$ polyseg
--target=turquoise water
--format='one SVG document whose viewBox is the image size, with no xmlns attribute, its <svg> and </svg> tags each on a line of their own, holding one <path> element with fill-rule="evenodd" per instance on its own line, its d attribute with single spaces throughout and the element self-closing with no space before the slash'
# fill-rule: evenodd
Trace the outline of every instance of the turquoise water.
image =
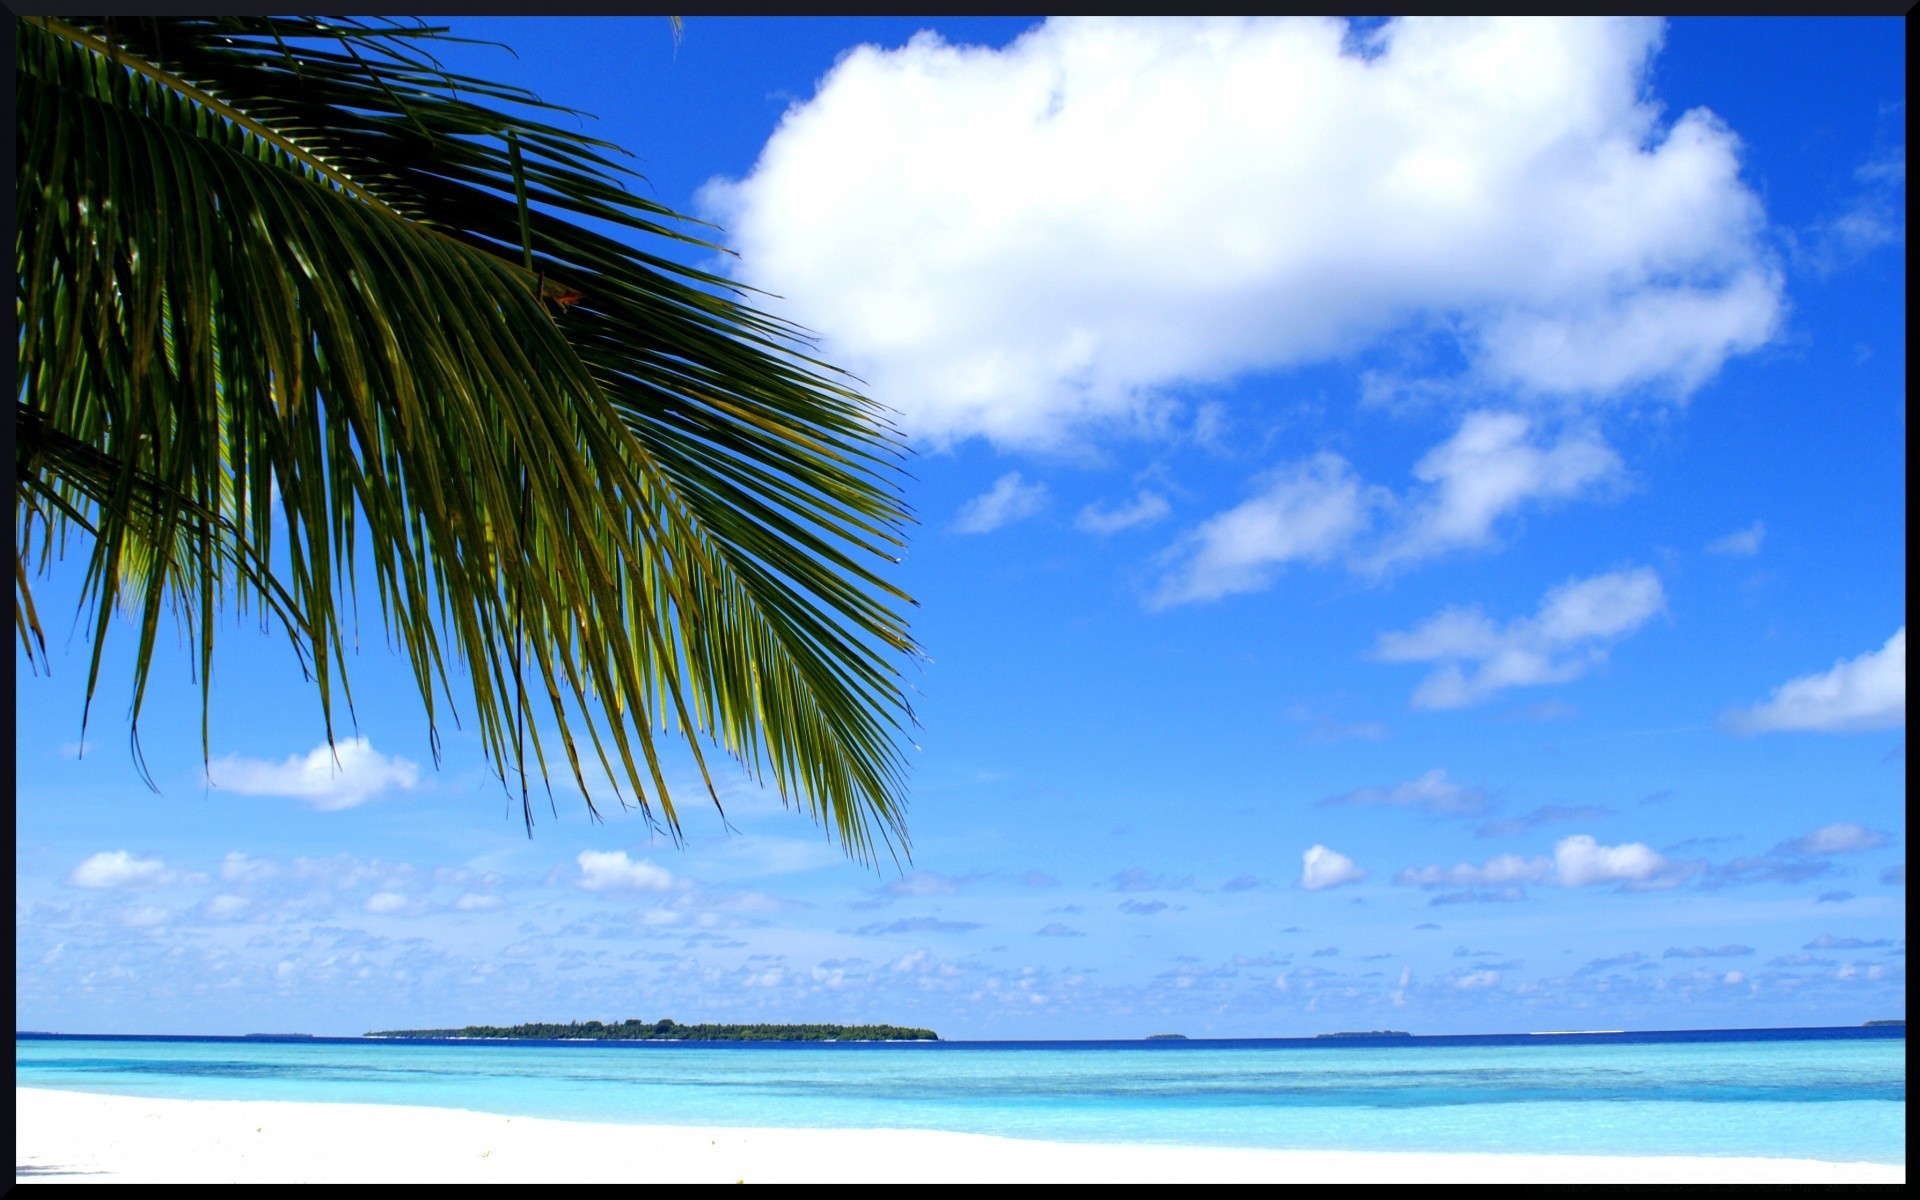
<svg viewBox="0 0 1920 1200">
<path fill-rule="evenodd" d="M 931 1128 L 1030 1138 L 1286 1148 L 1768 1156 L 1905 1163 L 1905 1038 L 1901 1036 L 1808 1040 L 1425 1039 L 1353 1046 L 1289 1043 L 960 1043 L 876 1045 L 774 1045 L 71 1039 L 16 1039 L 16 1081 L 25 1086 L 195 1099 L 258 1099 L 445 1106 L 514 1115 L 629 1123 Z"/>
</svg>

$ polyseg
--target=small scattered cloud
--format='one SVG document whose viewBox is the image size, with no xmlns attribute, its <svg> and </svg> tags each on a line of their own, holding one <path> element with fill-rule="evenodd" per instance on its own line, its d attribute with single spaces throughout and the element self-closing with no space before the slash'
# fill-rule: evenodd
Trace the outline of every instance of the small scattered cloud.
<svg viewBox="0 0 1920 1200">
<path fill-rule="evenodd" d="M 1755 555 L 1759 552 L 1765 533 L 1765 522 L 1756 520 L 1752 525 L 1708 543 L 1705 548 L 1706 552 L 1719 555 L 1742 557 Z"/>
<path fill-rule="evenodd" d="M 215 919 L 227 919 L 239 916 L 251 907 L 251 901 L 246 897 L 230 894 L 219 894 L 209 898 L 201 907 L 206 916 Z"/>
<path fill-rule="evenodd" d="M 404 894 L 388 891 L 381 891 L 368 896 L 363 905 L 364 911 L 378 915 L 390 915 L 405 911 L 409 905 L 409 900 Z"/>
<path fill-rule="evenodd" d="M 1437 931 L 1442 928 L 1440 925 L 1428 922 L 1414 926 L 1416 931 Z"/>
<path fill-rule="evenodd" d="M 1310 957 L 1332 957 L 1337 956 L 1341 953 L 1338 947 L 1324 947 L 1311 952 Z"/>
<path fill-rule="evenodd" d="M 1424 488 L 1411 503 L 1403 528 L 1366 561 L 1366 569 L 1378 571 L 1399 563 L 1488 544 L 1498 521 L 1528 501 L 1575 497 L 1621 475 L 1621 460 L 1594 431 L 1570 432 L 1549 446 L 1537 436 L 1536 421 L 1521 413 L 1483 410 L 1468 414 L 1453 437 L 1430 451 L 1413 469 Z"/>
<path fill-rule="evenodd" d="M 1892 947 L 1893 941 L 1885 938 L 1867 940 L 1853 937 L 1842 937 L 1824 933 L 1802 946 L 1806 950 L 1843 950 Z"/>
<path fill-rule="evenodd" d="M 896 920 L 892 922 L 870 924 L 850 931 L 857 936 L 877 936 L 897 934 L 928 933 L 958 933 L 980 928 L 980 922 L 947 920 L 933 917 L 914 917 Z"/>
<path fill-rule="evenodd" d="M 453 908 L 458 911 L 466 912 L 494 910 L 502 906 L 502 899 L 497 896 L 470 892 L 461 894 L 453 903 Z"/>
<path fill-rule="evenodd" d="M 334 746 L 320 745 L 304 755 L 293 755 L 278 763 L 230 755 L 208 764 L 207 777 L 210 785 L 244 795 L 298 799 L 319 812 L 350 810 L 389 790 L 409 790 L 418 784 L 419 766 L 408 759 L 377 753 L 365 737 L 339 740 Z"/>
<path fill-rule="evenodd" d="M 1602 846 L 1591 834 L 1566 837 L 1555 844 L 1553 856 L 1524 857 L 1514 854 L 1495 855 L 1480 866 L 1462 863 L 1448 869 L 1437 866 L 1404 869 L 1395 875 L 1396 884 L 1432 889 L 1446 886 L 1493 887 L 1549 882 L 1565 887 L 1584 887 L 1615 882 L 1634 890 L 1673 886 L 1693 870 L 1690 864 L 1675 864 L 1642 843 Z"/>
<path fill-rule="evenodd" d="M 1477 608 L 1447 609 L 1411 631 L 1385 633 L 1379 637 L 1373 657 L 1386 662 L 1431 662 L 1440 666 L 1417 687 L 1411 700 L 1415 708 L 1450 709 L 1481 703 L 1506 688 L 1568 682 L 1605 661 L 1609 644 L 1633 632 L 1666 607 L 1665 592 L 1653 571 L 1639 567 L 1567 582 L 1546 594 L 1536 615 L 1497 626 Z"/>
<path fill-rule="evenodd" d="M 1177 890 L 1190 886 L 1193 881 L 1191 876 L 1173 877 L 1151 873 L 1141 868 L 1132 868 L 1109 877 L 1113 890 L 1124 892 L 1137 892 Z"/>
<path fill-rule="evenodd" d="M 1520 816 L 1485 823 L 1476 829 L 1476 835 L 1488 837 L 1517 836 L 1544 825 L 1580 821 L 1596 821 L 1615 815 L 1613 810 L 1595 806 L 1565 806 L 1550 805 L 1540 807 Z"/>
<path fill-rule="evenodd" d="M 1849 891 L 1840 890 L 1822 893 L 1816 898 L 1816 903 L 1844 903 L 1855 898 L 1855 894 Z"/>
<path fill-rule="evenodd" d="M 1770 960 L 1767 964 L 1770 967 L 1788 967 L 1827 966 L 1834 965 L 1838 960 L 1822 958 L 1807 954 L 1792 954 L 1779 956 Z"/>
<path fill-rule="evenodd" d="M 1695 946 L 1687 948 L 1671 947 L 1664 952 L 1663 958 L 1697 959 L 1719 957 L 1734 957 L 1751 955 L 1756 952 L 1749 946 L 1732 944 L 1717 947 Z"/>
<path fill-rule="evenodd" d="M 1514 886 L 1494 889 L 1474 889 L 1466 891 L 1440 894 L 1433 897 L 1428 902 L 1429 906 L 1444 906 L 1475 903 L 1501 903 L 1522 901 L 1528 897 L 1525 888 Z"/>
<path fill-rule="evenodd" d="M 1261 878 L 1250 875 L 1241 875 L 1226 881 L 1220 885 L 1220 890 L 1227 892 L 1238 892 L 1252 889 L 1259 886 L 1264 882 Z"/>
<path fill-rule="evenodd" d="M 1394 882 L 1401 885 L 1423 887 L 1499 885 L 1544 882 L 1553 875 L 1554 863 L 1544 856 L 1525 858 L 1511 853 L 1492 857 L 1479 867 L 1462 863 L 1448 869 L 1435 866 L 1405 869 L 1396 874 Z"/>
<path fill-rule="evenodd" d="M 1573 972 L 1576 976 L 1594 974 L 1619 967 L 1636 965 L 1646 961 L 1646 956 L 1639 952 L 1634 951 L 1588 961 Z"/>
<path fill-rule="evenodd" d="M 1710 888 L 1763 883 L 1796 884 L 1835 873 L 1835 868 L 1831 862 L 1801 858 L 1784 858 L 1771 854 L 1739 857 L 1711 869 L 1702 884 Z"/>
<path fill-rule="evenodd" d="M 1847 732 L 1868 731 L 1905 725 L 1905 630 L 1903 624 L 1881 649 L 1839 661 L 1828 672 L 1795 678 L 1775 689 L 1768 700 L 1751 708 L 1729 712 L 1722 721 L 1732 731 L 1744 734 L 1789 731 Z"/>
<path fill-rule="evenodd" d="M 1855 170 L 1856 190 L 1844 207 L 1811 225 L 1801 233 L 1788 236 L 1795 261 L 1822 277 L 1855 263 L 1882 247 L 1903 245 L 1905 237 L 1905 146 L 1900 144 L 1868 160 Z"/>
<path fill-rule="evenodd" d="M 1039 870 L 1030 870 L 1021 877 L 1021 885 L 1032 888 L 1050 888 L 1058 885 L 1058 879 Z"/>
<path fill-rule="evenodd" d="M 1640 843 L 1627 843 L 1611 847 L 1600 845 L 1591 835 L 1576 835 L 1559 841 L 1555 847 L 1556 880 L 1563 886 L 1578 887 L 1609 883 L 1618 883 L 1636 887 L 1655 887 L 1670 886 L 1678 881 L 1674 865 L 1649 847 Z"/>
<path fill-rule="evenodd" d="M 1130 915 L 1141 916 L 1150 916 L 1166 910 L 1170 907 L 1166 902 L 1157 900 L 1147 901 L 1128 900 L 1121 903 L 1119 907 L 1121 911 Z"/>
<path fill-rule="evenodd" d="M 672 873 L 645 860 L 631 861 L 626 851 L 599 852 L 583 851 L 575 858 L 580 870 L 579 887 L 593 891 L 616 891 L 621 890 L 664 891 L 674 887 L 675 879 Z"/>
<path fill-rule="evenodd" d="M 1906 882 L 1905 865 L 1901 863 L 1890 866 L 1882 871 L 1879 876 L 1879 883 L 1891 885 L 1902 885 Z"/>
<path fill-rule="evenodd" d="M 1207 520 L 1159 557 L 1167 572 L 1152 602 L 1156 608 L 1266 589 L 1286 564 L 1341 561 L 1356 573 L 1377 578 L 1397 565 L 1492 543 L 1497 522 L 1532 501 L 1578 496 L 1618 479 L 1623 469 L 1616 454 L 1591 432 L 1565 434 L 1550 446 L 1537 435 L 1535 419 L 1517 412 L 1478 411 L 1467 415 L 1453 437 L 1435 448 L 1413 468 L 1416 484 L 1404 498 L 1383 486 L 1365 484 L 1344 457 L 1327 451 L 1275 469 L 1255 480 L 1253 496 Z M 1382 513 L 1392 520 L 1374 537 Z"/>
<path fill-rule="evenodd" d="M 1036 936 L 1047 937 L 1083 937 L 1087 935 L 1062 923 L 1054 922 L 1043 927 L 1037 931 Z"/>
<path fill-rule="evenodd" d="M 1076 527 L 1084 531 L 1104 535 L 1152 524 L 1164 518 L 1170 511 L 1170 506 L 1164 497 L 1154 491 L 1142 489 L 1131 503 L 1112 509 L 1107 509 L 1095 504 L 1090 504 L 1081 509 L 1075 521 Z"/>
<path fill-rule="evenodd" d="M 1264 590 L 1287 563 L 1332 561 L 1371 522 L 1373 509 L 1384 501 L 1383 491 L 1365 486 L 1344 458 L 1324 451 L 1308 459 L 1270 472 L 1256 483 L 1256 493 L 1246 501 L 1205 521 L 1157 559 L 1167 572 L 1150 603 L 1157 608 Z"/>
<path fill-rule="evenodd" d="M 1367 877 L 1367 872 L 1361 869 L 1350 858 L 1317 843 L 1303 853 L 1303 869 L 1300 886 L 1307 890 L 1323 890 L 1361 881 Z"/>
<path fill-rule="evenodd" d="M 1822 827 L 1782 845 L 1778 850 L 1807 855 L 1830 855 L 1866 851 L 1884 846 L 1889 842 L 1886 834 L 1868 829 L 1855 823 L 1837 823 Z"/>
<path fill-rule="evenodd" d="M 1692 849 L 1700 849 L 1736 843 L 1744 839 L 1737 836 L 1701 836 L 1687 838 L 1666 848 L 1665 853 L 1676 854 Z"/>
<path fill-rule="evenodd" d="M 253 858 L 241 852 L 229 852 L 223 857 L 219 873 L 221 880 L 233 883 L 256 884 L 276 877 L 280 872 L 280 867 L 272 861 Z"/>
<path fill-rule="evenodd" d="M 1036 514 L 1044 507 L 1048 499 L 1048 492 L 1043 482 L 1026 483 L 1018 470 L 1000 476 L 988 491 L 964 504 L 957 515 L 954 527 L 957 532 L 969 534 L 987 533 Z"/>
<path fill-rule="evenodd" d="M 1349 740 L 1382 741 L 1390 736 L 1388 727 L 1381 721 L 1364 721 L 1343 724 L 1324 717 L 1315 721 L 1313 727 L 1300 736 L 1301 743 L 1311 745 L 1329 745 Z"/>
<path fill-rule="evenodd" d="M 885 894 L 895 897 L 916 897 L 956 893 L 961 887 L 985 877 L 981 872 L 975 872 L 960 876 L 951 876 L 931 871 L 918 871 L 890 881 L 881 889 Z"/>
<path fill-rule="evenodd" d="M 74 867 L 67 880 L 71 885 L 91 889 L 116 889 L 149 887 L 171 882 L 173 877 L 160 858 L 140 858 L 125 850 L 94 853 Z"/>
<path fill-rule="evenodd" d="M 1448 779 L 1445 770 L 1436 768 L 1414 779 L 1389 788 L 1362 788 L 1319 801 L 1320 807 L 1358 806 L 1410 808 L 1438 815 L 1474 815 L 1486 810 L 1487 799 L 1483 789 L 1463 786 Z"/>
</svg>

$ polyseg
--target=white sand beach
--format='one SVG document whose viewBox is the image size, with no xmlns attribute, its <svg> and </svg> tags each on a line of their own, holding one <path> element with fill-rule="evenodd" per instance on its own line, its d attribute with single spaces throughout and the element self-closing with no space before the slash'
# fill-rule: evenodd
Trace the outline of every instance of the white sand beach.
<svg viewBox="0 0 1920 1200">
<path fill-rule="evenodd" d="M 17 1179 L 21 1182 L 972 1182 L 1405 1182 L 1810 1183 L 1905 1182 L 1904 1165 L 1751 1158 L 1570 1156 L 1291 1151 L 1043 1142 L 938 1131 L 647 1126 L 557 1121 L 434 1108 L 255 1101 L 187 1101 L 17 1088 Z"/>
</svg>

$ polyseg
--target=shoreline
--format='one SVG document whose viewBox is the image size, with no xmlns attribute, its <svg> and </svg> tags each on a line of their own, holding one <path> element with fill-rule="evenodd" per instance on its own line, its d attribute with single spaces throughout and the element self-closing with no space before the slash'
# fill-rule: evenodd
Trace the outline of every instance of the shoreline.
<svg viewBox="0 0 1920 1200">
<path fill-rule="evenodd" d="M 1796 1159 L 1288 1150 L 1052 1142 L 930 1130 L 671 1126 L 576 1122 L 412 1106 L 283 1101 L 180 1100 L 16 1087 L 17 1182 L 1053 1182 L 1163 1182 L 1904 1183 L 1905 1165 Z"/>
</svg>

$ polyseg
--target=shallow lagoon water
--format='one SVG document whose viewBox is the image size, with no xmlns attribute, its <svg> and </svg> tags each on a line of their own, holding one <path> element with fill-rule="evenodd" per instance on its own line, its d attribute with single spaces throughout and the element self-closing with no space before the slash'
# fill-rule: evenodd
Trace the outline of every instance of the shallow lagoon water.
<svg viewBox="0 0 1920 1200">
<path fill-rule="evenodd" d="M 549 1118 L 641 1124 L 928 1128 L 1027 1138 L 1310 1149 L 1763 1156 L 1905 1163 L 1905 1031 L 1804 1030 L 1594 1037 L 1431 1038 L 1354 1041 L 803 1044 L 67 1038 L 16 1038 L 17 1085 L 190 1099 L 247 1099 L 424 1105 Z"/>
</svg>

